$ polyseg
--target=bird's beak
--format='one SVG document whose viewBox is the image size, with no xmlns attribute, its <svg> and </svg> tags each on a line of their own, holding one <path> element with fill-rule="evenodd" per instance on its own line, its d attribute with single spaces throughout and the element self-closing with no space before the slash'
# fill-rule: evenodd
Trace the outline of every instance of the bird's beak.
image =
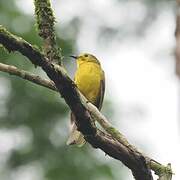
<svg viewBox="0 0 180 180">
<path fill-rule="evenodd" d="M 78 56 L 71 55 L 70 57 L 74 58 L 75 59 L 79 58 L 78 57 Z"/>
</svg>

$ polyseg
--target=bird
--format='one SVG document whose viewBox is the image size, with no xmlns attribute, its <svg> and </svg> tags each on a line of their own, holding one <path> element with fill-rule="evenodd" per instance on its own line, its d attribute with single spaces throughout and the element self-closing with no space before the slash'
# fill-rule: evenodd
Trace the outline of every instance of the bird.
<svg viewBox="0 0 180 180">
<path fill-rule="evenodd" d="M 87 100 L 97 107 L 100 111 L 101 110 L 104 97 L 105 89 L 105 75 L 100 63 L 100 62 L 94 55 L 86 53 L 84 53 L 77 56 L 69 56 L 75 59 L 77 63 L 77 67 L 74 78 L 74 81 L 80 92 L 85 96 Z M 76 145 L 79 147 L 83 146 L 86 142 L 83 135 L 80 131 L 77 130 L 77 127 L 75 123 L 75 117 L 73 113 L 71 111 L 71 121 L 70 134 L 68 139 L 66 143 L 68 145 Z"/>
</svg>

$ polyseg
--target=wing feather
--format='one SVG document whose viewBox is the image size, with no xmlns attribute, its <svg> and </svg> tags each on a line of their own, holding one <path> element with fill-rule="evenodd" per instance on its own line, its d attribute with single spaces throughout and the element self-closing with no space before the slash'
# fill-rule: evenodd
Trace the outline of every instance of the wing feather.
<svg viewBox="0 0 180 180">
<path fill-rule="evenodd" d="M 96 101 L 95 106 L 100 110 L 101 110 L 103 102 L 105 90 L 105 78 L 104 71 L 102 71 L 102 78 L 101 78 L 99 91 Z"/>
</svg>

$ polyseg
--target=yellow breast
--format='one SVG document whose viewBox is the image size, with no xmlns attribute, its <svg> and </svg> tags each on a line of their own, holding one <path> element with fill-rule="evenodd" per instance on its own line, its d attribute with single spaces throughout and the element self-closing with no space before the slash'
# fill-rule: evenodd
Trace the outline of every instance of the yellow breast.
<svg viewBox="0 0 180 180">
<path fill-rule="evenodd" d="M 100 83 L 102 79 L 102 71 L 100 65 L 99 65 L 95 63 L 89 62 L 85 62 L 79 66 L 75 74 L 75 82 L 78 88 L 81 92 L 90 102 L 94 104 L 96 101 L 99 91 L 100 87 Z"/>
</svg>

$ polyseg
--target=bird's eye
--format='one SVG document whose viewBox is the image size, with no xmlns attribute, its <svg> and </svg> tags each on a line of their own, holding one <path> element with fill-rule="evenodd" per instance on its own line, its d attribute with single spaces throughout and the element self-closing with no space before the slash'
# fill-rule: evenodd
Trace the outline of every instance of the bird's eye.
<svg viewBox="0 0 180 180">
<path fill-rule="evenodd" d="M 88 54 L 83 55 L 86 57 L 88 57 Z"/>
</svg>

